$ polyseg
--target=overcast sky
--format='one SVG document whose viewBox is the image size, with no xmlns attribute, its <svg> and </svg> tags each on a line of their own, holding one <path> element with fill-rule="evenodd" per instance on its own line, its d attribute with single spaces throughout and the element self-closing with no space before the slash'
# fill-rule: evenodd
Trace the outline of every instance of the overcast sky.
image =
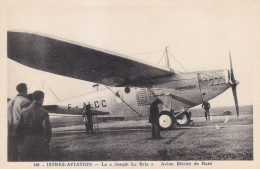
<svg viewBox="0 0 260 169">
<path fill-rule="evenodd" d="M 229 63 L 228 52 L 231 52 L 235 77 L 240 83 L 237 88 L 239 104 L 244 105 L 253 104 L 253 58 L 259 54 L 259 43 L 255 37 L 259 37 L 259 17 L 256 11 L 257 9 L 253 1 L 226 1 L 179 1 L 156 5 L 145 5 L 141 4 L 131 5 L 85 5 L 53 6 L 13 6 L 8 8 L 7 13 L 8 24 L 7 24 L 8 30 L 22 30 L 30 32 L 36 32 L 50 36 L 97 47 L 116 52 L 154 63 L 158 62 L 162 55 L 165 47 L 168 46 L 171 53 L 181 62 L 184 67 L 190 71 L 196 70 L 223 69 L 229 69 Z M 83 81 L 72 79 L 34 70 L 18 64 L 12 61 L 8 61 L 8 97 L 14 97 L 16 93 L 15 86 L 20 82 L 26 82 L 29 87 L 29 91 L 32 92 L 37 89 L 41 89 L 42 82 L 46 82 L 52 89 L 56 93 L 59 98 L 67 98 L 93 90 L 90 84 Z M 234 105 L 231 89 L 211 102 L 212 106 L 221 106 Z M 175 61 L 171 60 L 173 68 L 182 70 Z M 53 102 L 51 96 L 47 96 L 46 102 Z M 152 51 L 158 51 L 147 54 L 139 54 Z"/>
</svg>

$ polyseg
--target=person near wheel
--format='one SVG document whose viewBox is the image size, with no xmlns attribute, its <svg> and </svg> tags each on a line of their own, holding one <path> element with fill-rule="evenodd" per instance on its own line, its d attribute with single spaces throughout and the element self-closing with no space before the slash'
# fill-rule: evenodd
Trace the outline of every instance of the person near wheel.
<svg viewBox="0 0 260 169">
<path fill-rule="evenodd" d="M 159 139 L 161 138 L 160 134 L 159 123 L 159 113 L 158 104 L 162 103 L 160 99 L 157 99 L 151 103 L 150 110 L 149 123 L 153 124 L 152 125 L 152 138 L 155 139 Z"/>
<path fill-rule="evenodd" d="M 205 117 L 207 121 L 210 121 L 210 113 L 209 112 L 210 106 L 209 102 L 205 101 L 204 103 L 203 101 L 202 108 L 204 108 L 205 112 Z"/>
</svg>

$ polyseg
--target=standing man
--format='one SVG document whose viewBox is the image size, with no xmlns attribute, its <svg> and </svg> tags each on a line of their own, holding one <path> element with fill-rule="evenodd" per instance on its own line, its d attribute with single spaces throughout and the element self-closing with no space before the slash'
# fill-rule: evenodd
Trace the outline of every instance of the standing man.
<svg viewBox="0 0 260 169">
<path fill-rule="evenodd" d="M 93 130 L 93 123 L 92 114 L 93 114 L 91 110 L 91 107 L 90 103 L 87 105 L 84 104 L 83 115 L 85 125 L 87 134 L 91 133 L 92 135 L 94 131 Z"/>
<path fill-rule="evenodd" d="M 49 149 L 49 145 L 51 138 L 51 132 L 52 130 L 48 112 L 44 109 L 43 109 L 42 105 L 44 101 L 44 93 L 41 91 L 35 91 L 32 95 L 33 101 L 31 105 L 27 108 L 22 111 L 20 120 L 18 125 L 17 130 L 18 137 L 22 140 L 22 144 L 20 148 L 21 150 L 21 161 L 37 161 L 46 160 L 48 157 Z"/>
<path fill-rule="evenodd" d="M 210 121 L 210 116 L 209 112 L 210 106 L 209 102 L 205 101 L 204 103 L 203 101 L 202 108 L 204 108 L 205 112 L 205 117 L 207 121 Z"/>
<path fill-rule="evenodd" d="M 8 102 L 8 111 L 7 109 L 8 117 L 8 161 L 18 161 L 19 154 L 18 147 L 19 141 L 18 143 L 17 134 L 17 126 L 20 119 L 21 113 L 21 111 L 30 105 L 31 103 L 27 98 L 27 86 L 25 83 L 21 83 L 16 86 L 16 89 L 18 93 L 18 94 L 16 97 Z"/>
<path fill-rule="evenodd" d="M 152 138 L 155 139 L 159 139 L 161 138 L 160 134 L 159 123 L 159 113 L 158 104 L 162 103 L 160 99 L 157 98 L 154 102 L 151 103 L 150 110 L 149 123 L 153 124 L 152 125 Z"/>
</svg>

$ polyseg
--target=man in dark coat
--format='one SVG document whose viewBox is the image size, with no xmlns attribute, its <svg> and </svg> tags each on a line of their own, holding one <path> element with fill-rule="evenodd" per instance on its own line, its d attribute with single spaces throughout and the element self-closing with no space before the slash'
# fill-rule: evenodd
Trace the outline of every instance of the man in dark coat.
<svg viewBox="0 0 260 169">
<path fill-rule="evenodd" d="M 209 102 L 205 101 L 204 103 L 203 101 L 202 108 L 204 108 L 205 112 L 205 117 L 207 121 L 210 121 L 210 116 L 209 112 L 210 106 Z"/>
<path fill-rule="evenodd" d="M 89 104 L 87 105 L 83 105 L 85 106 L 83 110 L 83 116 L 86 129 L 87 134 L 91 133 L 92 135 L 94 131 L 93 130 L 93 121 L 92 116 L 93 114 L 91 110 L 91 105 Z"/>
<path fill-rule="evenodd" d="M 159 123 L 159 113 L 158 104 L 162 103 L 160 99 L 156 99 L 155 101 L 151 103 L 150 110 L 149 123 L 153 124 L 152 125 L 152 138 L 155 139 L 159 139 L 161 138 L 160 134 Z"/>
</svg>

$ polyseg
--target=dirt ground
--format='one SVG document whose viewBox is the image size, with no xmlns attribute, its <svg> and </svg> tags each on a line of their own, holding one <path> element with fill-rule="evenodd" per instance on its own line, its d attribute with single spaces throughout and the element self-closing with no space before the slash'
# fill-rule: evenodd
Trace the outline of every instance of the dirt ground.
<svg viewBox="0 0 260 169">
<path fill-rule="evenodd" d="M 253 160 L 253 114 L 246 114 L 237 118 L 235 115 L 229 116 L 212 116 L 210 122 L 205 121 L 204 117 L 193 117 L 194 125 L 190 126 L 179 128 L 173 130 L 161 131 L 161 135 L 164 139 L 156 140 L 151 139 L 151 130 L 147 120 L 135 121 L 118 121 L 103 123 L 99 123 L 99 132 L 92 135 L 87 135 L 85 131 L 85 127 L 81 124 L 63 127 L 57 127 L 53 129 L 50 153 L 50 161 L 137 161 L 152 160 L 150 161 L 179 160 Z M 73 120 L 63 119 L 69 124 Z"/>
</svg>

